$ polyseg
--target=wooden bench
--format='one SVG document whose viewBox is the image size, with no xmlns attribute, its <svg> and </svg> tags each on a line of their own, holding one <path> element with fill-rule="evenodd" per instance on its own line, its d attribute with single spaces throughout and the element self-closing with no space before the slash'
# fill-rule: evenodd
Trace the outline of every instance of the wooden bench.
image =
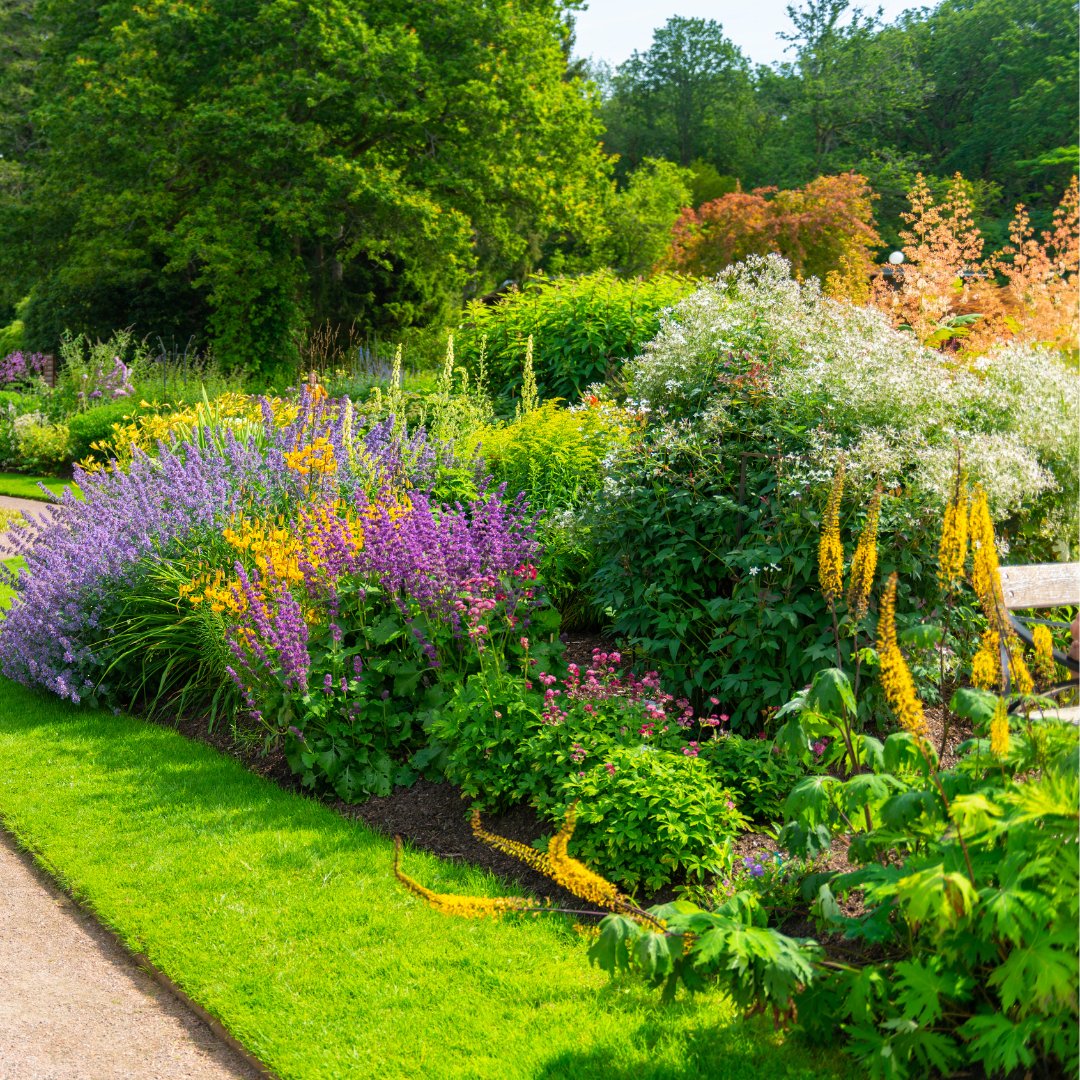
<svg viewBox="0 0 1080 1080">
<path fill-rule="evenodd" d="M 1032 626 L 1040 624 L 1061 628 L 1065 624 L 1031 617 L 1019 618 L 1013 612 L 1023 610 L 1035 610 L 1065 605 L 1080 605 L 1080 563 L 1058 563 L 1001 567 L 1000 574 L 1004 601 L 1012 628 L 1026 645 L 1033 647 Z M 1054 653 L 1055 661 L 1070 673 L 1070 679 L 1048 690 L 1046 696 L 1051 696 L 1077 686 L 1080 673 L 1080 663 L 1055 648 Z M 1032 712 L 1032 717 L 1050 717 L 1055 716 L 1080 724 L 1080 705 Z M 1006 673 L 1006 692 L 1009 688 L 1007 656 L 1003 653 L 1003 669 Z"/>
</svg>

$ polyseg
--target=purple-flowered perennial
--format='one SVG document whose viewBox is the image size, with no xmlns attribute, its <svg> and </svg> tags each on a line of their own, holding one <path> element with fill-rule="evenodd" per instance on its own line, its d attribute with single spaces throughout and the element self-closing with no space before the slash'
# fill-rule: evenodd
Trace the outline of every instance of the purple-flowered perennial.
<svg viewBox="0 0 1080 1080">
<path fill-rule="evenodd" d="M 364 431 L 361 417 L 353 417 L 351 405 L 335 402 L 312 404 L 304 395 L 296 422 L 279 429 L 266 402 L 262 438 L 238 442 L 227 427 L 211 433 L 214 438 L 160 448 L 155 458 L 137 452 L 129 470 L 90 474 L 75 469 L 82 498 L 68 492 L 37 520 L 11 529 L 18 553 L 26 556 L 26 572 L 10 576 L 17 593 L 0 628 L 0 672 L 24 684 L 41 686 L 75 702 L 97 686 L 102 674 L 101 650 L 108 630 L 99 624 L 106 603 L 131 591 L 151 561 L 171 558 L 178 542 L 203 529 L 220 530 L 236 513 L 271 516 L 310 497 L 305 479 L 287 467 L 284 454 L 321 437 L 333 443 L 339 465 L 336 494 L 350 498 L 391 478 L 398 484 L 428 482 L 436 457 L 421 435 L 405 441 L 388 422 Z M 291 628 L 282 621 L 267 640 L 284 640 Z M 293 614 L 286 602 L 280 621 Z"/>
</svg>

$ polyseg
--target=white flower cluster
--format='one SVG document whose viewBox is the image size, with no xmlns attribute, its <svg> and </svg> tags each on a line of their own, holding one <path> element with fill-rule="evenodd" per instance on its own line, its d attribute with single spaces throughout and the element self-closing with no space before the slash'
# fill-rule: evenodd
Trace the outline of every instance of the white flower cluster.
<svg viewBox="0 0 1080 1080">
<path fill-rule="evenodd" d="M 1075 502 L 1080 444 L 1079 379 L 1054 352 L 1029 346 L 1002 346 L 975 360 L 959 359 L 921 346 L 911 334 L 893 329 L 882 312 L 825 299 L 814 281 L 804 286 L 790 278 L 787 264 L 775 255 L 734 266 L 675 307 L 641 357 L 627 367 L 630 393 L 638 400 L 666 404 L 673 412 L 694 413 L 703 424 L 721 426 L 729 372 L 745 371 L 752 362 L 765 365 L 768 374 L 763 390 L 776 405 L 776 416 L 800 420 L 808 430 L 804 446 L 784 464 L 784 481 L 789 493 L 827 480 L 838 453 L 845 453 L 851 480 L 919 488 L 941 500 L 947 495 L 958 441 L 971 479 L 985 486 L 996 513 L 1009 513 L 1044 492 L 1060 488 Z"/>
</svg>

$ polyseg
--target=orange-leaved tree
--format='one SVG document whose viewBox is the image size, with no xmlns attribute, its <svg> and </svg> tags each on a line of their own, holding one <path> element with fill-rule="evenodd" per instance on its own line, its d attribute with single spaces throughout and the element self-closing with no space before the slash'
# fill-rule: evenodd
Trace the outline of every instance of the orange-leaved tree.
<svg viewBox="0 0 1080 1080">
<path fill-rule="evenodd" d="M 867 279 L 872 268 L 871 252 L 880 244 L 872 213 L 873 196 L 865 178 L 853 172 L 820 177 L 800 189 L 782 190 L 770 187 L 728 193 L 697 208 L 685 208 L 674 228 L 671 247 L 662 266 L 698 275 L 714 274 L 752 254 L 780 253 L 790 262 L 795 275 L 802 280 L 814 275 L 822 280 L 843 265 Z"/>
</svg>

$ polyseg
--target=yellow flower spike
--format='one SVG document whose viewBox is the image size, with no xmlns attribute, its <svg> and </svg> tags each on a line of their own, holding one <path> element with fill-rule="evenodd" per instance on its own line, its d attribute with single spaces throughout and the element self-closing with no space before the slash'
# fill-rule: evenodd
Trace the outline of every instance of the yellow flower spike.
<svg viewBox="0 0 1080 1080">
<path fill-rule="evenodd" d="M 404 874 L 400 867 L 402 845 L 401 836 L 395 836 L 393 869 L 395 876 L 404 887 L 443 914 L 469 918 L 498 918 L 509 912 L 520 912 L 536 909 L 536 904 L 528 899 L 512 897 L 488 898 L 435 893 Z"/>
<path fill-rule="evenodd" d="M 478 809 L 474 809 L 471 818 L 472 834 L 479 840 L 491 847 L 521 861 L 533 869 L 550 877 L 553 875 L 548 855 L 528 845 L 488 832 L 482 827 L 481 814 Z"/>
<path fill-rule="evenodd" d="M 898 575 L 894 572 L 890 577 L 880 607 L 878 623 L 878 646 L 883 691 L 901 726 L 917 737 L 925 738 L 928 734 L 923 705 L 916 692 L 913 678 L 898 645 L 895 623 L 896 595 Z"/>
<path fill-rule="evenodd" d="M 973 657 L 971 679 L 974 686 L 982 689 L 997 690 L 1001 688 L 1000 639 L 998 633 L 991 628 L 983 633 L 979 649 Z"/>
<path fill-rule="evenodd" d="M 819 545 L 818 571 L 821 591 L 831 606 L 843 592 L 843 576 L 844 556 L 839 525 L 839 513 L 844 481 L 845 465 L 841 456 L 836 468 L 824 517 Z"/>
<path fill-rule="evenodd" d="M 939 548 L 938 578 L 941 589 L 947 592 L 953 589 L 963 578 L 968 546 L 969 514 L 966 477 L 963 468 L 959 444 L 957 444 L 955 469 L 952 495 L 944 509 L 942 532 Z"/>
<path fill-rule="evenodd" d="M 1034 666 L 1036 679 L 1041 687 L 1046 687 L 1054 682 L 1056 675 L 1056 665 L 1053 655 L 1053 643 L 1052 636 L 1048 627 L 1040 624 L 1034 627 L 1033 634 L 1033 639 L 1035 654 Z"/>
<path fill-rule="evenodd" d="M 984 490 L 976 487 L 972 500 L 969 527 L 973 555 L 971 583 L 990 628 L 1005 635 L 1005 644 L 1009 659 L 1010 685 L 1015 691 L 1022 694 L 1031 694 L 1034 688 L 1034 681 L 1023 658 L 1022 645 L 1018 638 L 1009 628 L 1000 577 L 1000 569 L 988 499 Z"/>
<path fill-rule="evenodd" d="M 990 750 L 995 757 L 1001 758 L 1008 754 L 1010 744 L 1010 732 L 1008 716 L 1004 700 L 999 699 L 990 726 Z"/>
<path fill-rule="evenodd" d="M 1000 582 L 999 566 L 994 537 L 993 525 L 986 493 L 980 486 L 973 491 L 969 522 L 969 533 L 973 557 L 971 577 L 971 583 L 986 617 L 995 626 L 1005 605 Z"/>
<path fill-rule="evenodd" d="M 869 596 L 873 586 L 877 565 L 877 537 L 880 515 L 881 489 L 877 488 L 872 499 L 865 524 L 858 541 L 851 565 L 849 588 L 847 601 L 850 612 L 856 620 L 861 620 L 867 613 Z"/>
</svg>

